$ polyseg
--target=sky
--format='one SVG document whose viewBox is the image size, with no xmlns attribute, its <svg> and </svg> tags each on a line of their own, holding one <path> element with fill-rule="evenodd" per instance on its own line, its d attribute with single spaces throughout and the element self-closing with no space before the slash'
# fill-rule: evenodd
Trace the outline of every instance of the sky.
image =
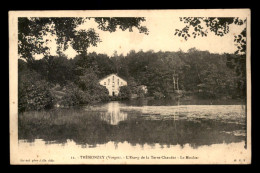
<svg viewBox="0 0 260 173">
<path fill-rule="evenodd" d="M 128 55 L 126 54 L 131 50 L 137 51 L 141 50 L 145 51 L 152 50 L 155 52 L 162 51 L 176 51 L 181 50 L 185 52 L 190 49 L 194 47 L 199 50 L 206 50 L 212 53 L 233 53 L 236 51 L 236 47 L 234 43 L 234 35 L 238 34 L 242 31 L 245 26 L 230 25 L 230 32 L 222 37 L 217 36 L 210 31 L 207 37 L 189 38 L 186 42 L 183 38 L 174 35 L 176 29 L 181 29 L 186 25 L 180 21 L 178 17 L 146 17 L 146 21 L 141 23 L 141 25 L 146 26 L 149 31 L 149 35 L 145 35 L 144 33 L 139 33 L 138 29 L 134 29 L 133 32 L 126 31 L 122 31 L 119 29 L 115 32 L 112 33 L 99 30 L 96 23 L 92 20 L 77 27 L 77 29 L 85 29 L 94 28 L 99 35 L 102 42 L 98 43 L 97 47 L 89 47 L 88 52 L 104 53 L 111 57 L 116 50 L 118 54 Z M 50 48 L 50 53 L 55 56 L 56 52 L 56 44 L 53 36 L 48 38 L 53 41 L 47 44 Z M 70 46 L 64 53 L 69 58 L 73 58 L 77 53 Z M 38 55 L 35 59 L 40 59 L 43 55 Z"/>
</svg>

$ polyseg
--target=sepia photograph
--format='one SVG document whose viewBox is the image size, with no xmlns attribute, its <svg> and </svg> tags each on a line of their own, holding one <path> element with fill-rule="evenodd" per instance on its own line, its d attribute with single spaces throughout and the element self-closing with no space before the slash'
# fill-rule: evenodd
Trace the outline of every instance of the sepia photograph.
<svg viewBox="0 0 260 173">
<path fill-rule="evenodd" d="M 81 164 L 251 164 L 251 58 L 250 9 L 210 9 L 190 10 L 96 10 L 74 11 L 9 11 L 9 45 L 10 149 L 10 164 L 17 165 Z"/>
</svg>

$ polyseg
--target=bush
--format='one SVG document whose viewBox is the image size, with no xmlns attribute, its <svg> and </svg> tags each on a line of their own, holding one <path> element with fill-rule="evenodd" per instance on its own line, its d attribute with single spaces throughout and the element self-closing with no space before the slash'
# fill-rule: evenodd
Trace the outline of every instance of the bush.
<svg viewBox="0 0 260 173">
<path fill-rule="evenodd" d="M 92 93 L 90 93 L 92 96 L 92 102 L 108 101 L 109 99 L 109 93 L 106 87 L 104 86 L 102 86 L 98 84 L 96 85 L 94 90 L 92 90 Z"/>
<path fill-rule="evenodd" d="M 26 72 L 19 74 L 18 95 L 18 111 L 21 112 L 35 110 L 40 110 L 52 108 L 54 104 L 54 98 L 51 93 L 50 90 L 48 83 L 44 80 L 41 80 L 39 75 L 36 72 L 32 71 L 26 71 Z"/>
<path fill-rule="evenodd" d="M 74 83 L 70 83 L 64 87 L 66 88 L 65 89 L 66 95 L 62 97 L 62 98 L 60 102 L 61 105 L 66 107 L 70 106 L 74 106 L 78 105 L 94 103 L 103 101 L 107 101 L 109 98 L 108 90 L 105 87 L 98 84 L 94 87 L 96 88 L 92 90 L 83 90 L 75 84 Z"/>
<path fill-rule="evenodd" d="M 144 98 L 145 96 L 145 91 L 140 87 L 138 87 L 136 93 L 139 98 Z"/>
<path fill-rule="evenodd" d="M 131 91 L 129 86 L 122 86 L 121 88 L 120 86 L 120 91 L 118 95 L 119 99 L 124 99 L 122 100 L 126 99 L 129 99 L 131 96 Z"/>
<path fill-rule="evenodd" d="M 156 91 L 153 93 L 154 98 L 157 99 L 161 99 L 165 98 L 164 94 L 160 92 Z"/>
<path fill-rule="evenodd" d="M 90 101 L 91 100 L 89 95 L 81 90 L 81 89 L 74 84 L 73 83 L 69 83 L 69 84 L 65 86 L 66 95 L 62 97 L 61 101 L 60 102 L 61 105 L 66 107 L 69 106 L 73 106 L 83 104 L 88 104 Z"/>
<path fill-rule="evenodd" d="M 90 100 L 90 102 L 94 102 L 107 101 L 109 98 L 109 93 L 105 86 L 101 86 L 99 83 L 98 77 L 97 76 L 93 70 L 94 69 L 85 69 L 84 75 L 80 76 L 79 77 L 78 81 L 76 83 L 81 90 L 85 92 L 83 93 L 89 93 L 87 94 L 91 95 Z"/>
</svg>

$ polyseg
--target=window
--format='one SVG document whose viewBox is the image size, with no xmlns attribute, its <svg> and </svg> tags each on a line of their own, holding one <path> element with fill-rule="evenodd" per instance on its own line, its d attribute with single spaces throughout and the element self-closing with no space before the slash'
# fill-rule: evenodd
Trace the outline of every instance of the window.
<svg viewBox="0 0 260 173">
<path fill-rule="evenodd" d="M 106 85 L 106 82 L 104 82 L 104 85 Z"/>
<path fill-rule="evenodd" d="M 123 85 L 123 82 L 121 82 L 121 85 Z"/>
<path fill-rule="evenodd" d="M 114 82 L 114 75 L 112 79 L 113 79 Z"/>
<path fill-rule="evenodd" d="M 108 86 L 110 82 L 110 79 L 108 79 Z"/>
<path fill-rule="evenodd" d="M 119 78 L 118 80 L 118 86 L 119 84 Z"/>
</svg>

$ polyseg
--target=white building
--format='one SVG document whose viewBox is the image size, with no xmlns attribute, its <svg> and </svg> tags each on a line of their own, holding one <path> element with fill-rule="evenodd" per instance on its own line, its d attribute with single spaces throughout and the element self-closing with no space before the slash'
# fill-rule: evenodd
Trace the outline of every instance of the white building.
<svg viewBox="0 0 260 173">
<path fill-rule="evenodd" d="M 127 82 L 126 81 L 115 74 L 111 74 L 105 77 L 100 80 L 99 81 L 100 85 L 104 86 L 108 89 L 110 97 L 111 96 L 116 96 L 120 93 L 119 92 L 121 86 L 126 86 L 127 84 Z"/>
</svg>

